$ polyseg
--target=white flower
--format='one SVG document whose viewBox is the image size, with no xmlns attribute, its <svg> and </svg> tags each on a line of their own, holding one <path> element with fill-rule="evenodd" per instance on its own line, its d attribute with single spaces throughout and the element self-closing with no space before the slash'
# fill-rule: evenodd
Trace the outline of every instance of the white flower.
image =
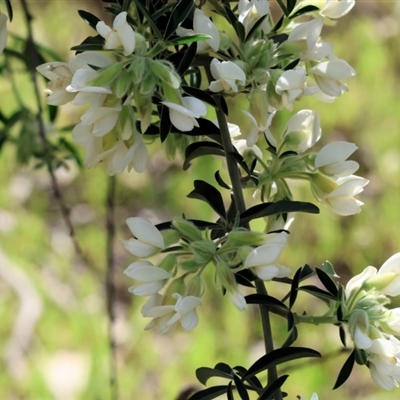
<svg viewBox="0 0 400 400">
<path fill-rule="evenodd" d="M 275 85 L 275 89 L 276 93 L 282 96 L 283 106 L 292 111 L 294 101 L 300 98 L 304 95 L 311 95 L 315 93 L 319 89 L 316 87 L 306 87 L 306 80 L 307 78 L 305 68 L 297 66 L 295 69 L 286 71 L 282 74 Z"/>
<path fill-rule="evenodd" d="M 47 104 L 54 105 L 63 105 L 75 99 L 77 90 L 71 90 L 67 91 L 71 84 L 74 76 L 78 69 L 84 69 L 89 70 L 91 75 L 89 80 L 93 78 L 97 77 L 97 73 L 87 65 L 90 64 L 102 68 L 111 65 L 112 61 L 106 57 L 93 51 L 90 51 L 81 53 L 73 58 L 67 63 L 59 62 L 51 62 L 40 65 L 35 69 L 40 73 L 50 80 L 45 91 L 49 95 L 46 100 Z M 111 93 L 108 89 L 107 93 Z"/>
<path fill-rule="evenodd" d="M 246 33 L 250 31 L 256 22 L 262 17 L 269 14 L 269 2 L 265 0 L 239 0 L 238 6 L 239 16 L 238 20 L 244 25 Z M 268 17 L 266 17 L 260 26 L 265 34 L 269 33 L 271 29 L 268 19 Z"/>
<path fill-rule="evenodd" d="M 233 143 L 238 152 L 243 156 L 247 155 L 248 153 L 252 153 L 258 158 L 262 159 L 263 155 L 261 150 L 257 145 L 249 146 L 247 140 L 243 139 L 239 139 L 241 140 L 234 140 Z"/>
<path fill-rule="evenodd" d="M 248 111 L 242 110 L 242 111 L 250 120 L 252 125 L 248 133 L 246 141 L 247 147 L 251 148 L 254 147 L 259 137 L 259 132 L 263 132 L 265 136 L 271 144 L 271 145 L 276 147 L 277 143 L 275 138 L 270 131 L 269 128 L 276 113 L 276 111 L 271 113 L 265 112 L 264 116 L 264 120 L 260 124 L 252 114 Z"/>
<path fill-rule="evenodd" d="M 287 232 L 282 232 L 280 233 L 272 233 L 267 235 L 265 244 L 254 249 L 247 257 L 244 264 L 244 268 L 254 268 L 254 271 L 259 278 L 265 280 L 270 280 L 276 277 L 287 277 L 291 272 L 291 270 L 277 263 L 278 260 L 286 244 L 287 238 Z"/>
<path fill-rule="evenodd" d="M 0 54 L 2 54 L 6 45 L 8 33 L 7 28 L 7 19 L 8 19 L 6 15 L 0 12 Z"/>
<path fill-rule="evenodd" d="M 112 29 L 106 25 L 103 21 L 99 21 L 96 26 L 97 31 L 105 40 L 104 49 L 117 49 L 123 47 L 123 54 L 126 56 L 132 54 L 135 48 L 135 34 L 131 26 L 126 21 L 127 16 L 127 12 L 122 12 L 118 14 L 114 20 Z"/>
<path fill-rule="evenodd" d="M 196 8 L 194 12 L 193 23 L 193 30 L 190 30 L 180 27 L 179 26 L 176 32 L 178 36 L 187 36 L 194 33 L 197 34 L 205 34 L 211 36 L 211 39 L 201 41 L 197 42 L 197 52 L 203 52 L 207 51 L 211 47 L 215 53 L 219 50 L 220 42 L 220 37 L 219 33 L 217 29 L 213 23 L 200 9 Z"/>
<path fill-rule="evenodd" d="M 320 9 L 320 15 L 333 19 L 337 19 L 347 14 L 353 8 L 355 4 L 355 0 L 326 0 L 326 3 L 324 7 Z"/>
<path fill-rule="evenodd" d="M 71 82 L 66 88 L 67 91 L 72 93 L 79 92 L 85 92 L 90 94 L 94 94 L 93 100 L 99 94 L 110 94 L 113 92 L 108 88 L 110 87 L 94 86 L 91 84 L 95 79 L 99 77 L 99 72 L 94 70 L 90 68 L 79 68 L 74 74 L 72 78 Z M 84 101 L 78 97 L 78 101 L 74 103 L 77 105 L 86 104 L 84 103 L 93 101 L 92 98 L 85 99 Z"/>
<path fill-rule="evenodd" d="M 239 90 L 237 84 L 245 85 L 246 80 L 246 76 L 243 70 L 237 65 L 230 61 L 223 61 L 221 62 L 215 58 L 211 61 L 210 66 L 211 74 L 215 80 L 210 83 L 209 89 L 214 92 L 225 91 L 229 91 L 231 90 L 237 93 Z"/>
<path fill-rule="evenodd" d="M 347 87 L 341 80 L 355 76 L 356 74 L 355 70 L 345 61 L 337 58 L 336 60 L 324 61 L 311 68 L 309 71 L 313 76 L 320 90 L 329 96 L 335 97 L 339 96 L 349 89 Z"/>
<path fill-rule="evenodd" d="M 396 253 L 387 260 L 381 267 L 378 271 L 376 275 L 376 285 L 379 281 L 379 286 L 378 290 L 384 294 L 390 296 L 396 296 L 400 295 L 400 253 Z M 372 278 L 371 280 L 374 285 L 374 281 Z"/>
<path fill-rule="evenodd" d="M 318 395 L 315 393 L 313 393 L 311 398 L 309 400 L 318 400 Z M 299 400 L 307 400 L 309 399 L 303 398 L 305 397 L 300 397 Z"/>
<path fill-rule="evenodd" d="M 229 290 L 228 293 L 230 299 L 235 306 L 239 311 L 243 311 L 247 309 L 247 303 L 245 298 L 238 288 L 236 286 L 236 290 Z"/>
<path fill-rule="evenodd" d="M 318 113 L 311 110 L 302 110 L 291 117 L 286 126 L 284 132 L 283 137 L 287 147 L 299 153 L 303 152 L 314 145 L 319 140 L 321 135 L 320 120 Z"/>
<path fill-rule="evenodd" d="M 176 128 L 184 132 L 193 130 L 194 127 L 200 127 L 196 119 L 207 114 L 207 108 L 202 101 L 192 97 L 181 97 L 182 105 L 166 101 L 160 102 L 169 108 L 169 114 L 171 122 Z"/>
<path fill-rule="evenodd" d="M 343 141 L 337 141 L 326 145 L 319 151 L 315 159 L 315 167 L 323 173 L 327 175 L 339 177 L 351 175 L 358 170 L 359 166 L 357 162 L 350 160 L 346 161 L 349 156 L 355 152 L 358 148 L 355 144 Z"/>
<path fill-rule="evenodd" d="M 361 206 L 363 203 L 354 197 L 363 191 L 363 187 L 367 185 L 369 181 L 361 177 L 353 175 L 337 179 L 336 181 L 321 174 L 317 173 L 311 176 L 311 183 L 313 192 L 317 199 L 325 204 L 338 215 L 346 216 L 355 214 L 361 212 Z"/>
<path fill-rule="evenodd" d="M 365 282 L 370 278 L 376 275 L 377 269 L 374 267 L 370 266 L 366 268 L 359 274 L 350 279 L 346 286 L 345 291 L 346 296 L 347 300 L 349 300 L 351 296 L 361 288 L 362 288 Z"/>
<path fill-rule="evenodd" d="M 310 21 L 301 23 L 294 27 L 290 33 L 288 37 L 287 42 L 296 42 L 306 40 L 307 49 L 305 53 L 312 51 L 316 45 L 320 37 L 321 32 L 324 24 L 323 18 L 317 18 Z"/>
<path fill-rule="evenodd" d="M 177 300 L 175 305 L 161 305 L 164 297 L 158 294 L 153 295 L 143 307 L 142 310 L 142 315 L 146 317 L 150 317 L 154 319 L 147 325 L 145 329 L 156 327 L 158 333 L 162 334 L 171 331 L 175 324 L 180 321 L 182 328 L 188 331 L 194 328 L 198 323 L 197 307 L 203 304 L 200 298 L 193 296 L 187 296 L 183 297 L 177 293 L 175 293 L 171 296 Z"/>
<path fill-rule="evenodd" d="M 160 232 L 151 222 L 146 219 L 138 217 L 132 217 L 125 220 L 130 230 L 135 237 L 134 239 L 130 239 L 127 241 L 122 241 L 122 243 L 129 252 L 138 257 L 147 257 L 157 253 L 165 247 L 163 238 Z"/>
<path fill-rule="evenodd" d="M 133 279 L 141 281 L 142 283 L 129 288 L 129 292 L 139 296 L 149 296 L 155 294 L 161 290 L 164 285 L 166 279 L 171 278 L 171 274 L 163 269 L 155 266 L 148 261 L 138 261 L 129 265 L 128 268 L 123 272 L 128 276 Z"/>
<path fill-rule="evenodd" d="M 121 110 L 121 105 L 117 105 L 116 107 L 100 107 L 94 106 L 90 107 L 88 111 L 83 115 L 82 114 L 81 120 L 84 125 L 92 125 L 91 132 L 94 136 L 100 137 L 105 135 L 111 131 L 115 126 L 117 122 L 119 114 Z"/>
<path fill-rule="evenodd" d="M 398 382 L 400 382 L 400 341 L 391 335 L 389 339 L 382 338 L 374 339 L 371 346 L 368 349 L 368 359 L 371 376 L 376 384 L 387 390 L 392 390 L 395 386 L 399 386 Z"/>
</svg>

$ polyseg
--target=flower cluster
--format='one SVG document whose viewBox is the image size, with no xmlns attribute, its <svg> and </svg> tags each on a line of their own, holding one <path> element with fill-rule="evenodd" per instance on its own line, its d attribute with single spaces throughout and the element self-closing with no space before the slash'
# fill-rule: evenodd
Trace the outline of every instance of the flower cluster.
<svg viewBox="0 0 400 400">
<path fill-rule="evenodd" d="M 168 333 L 179 320 L 183 328 L 189 330 L 195 327 L 198 321 L 196 307 L 202 304 L 201 298 L 204 291 L 204 283 L 201 276 L 205 269 L 209 267 L 214 268 L 217 285 L 225 290 L 236 307 L 241 311 L 247 308 L 246 300 L 240 291 L 234 274 L 244 269 L 250 270 L 259 278 L 266 281 L 289 276 L 291 269 L 277 263 L 286 243 L 287 231 L 273 232 L 268 234 L 241 229 L 234 229 L 221 239 L 212 240 L 201 232 L 192 222 L 181 218 L 172 221 L 170 229 L 160 231 L 146 219 L 135 217 L 127 219 L 127 224 L 134 237 L 121 243 L 129 252 L 139 258 L 146 258 L 157 254 L 161 251 L 168 253 L 157 266 L 147 260 L 134 261 L 125 271 L 125 275 L 139 282 L 128 290 L 136 296 L 150 296 L 142 309 L 142 316 L 153 318 L 147 328 L 155 327 L 159 333 Z M 160 293 L 166 285 L 164 293 Z"/>
<path fill-rule="evenodd" d="M 349 330 L 356 348 L 360 353 L 364 363 L 368 365 L 372 378 L 377 384 L 385 389 L 390 390 L 400 382 L 400 341 L 394 336 L 400 336 L 400 308 L 390 309 L 386 306 L 391 302 L 387 296 L 391 297 L 400 295 L 400 253 L 397 253 L 386 261 L 379 270 L 371 266 L 367 267 L 362 273 L 352 278 L 348 283 L 345 290 L 345 299 L 342 303 L 342 307 L 349 326 Z"/>
</svg>

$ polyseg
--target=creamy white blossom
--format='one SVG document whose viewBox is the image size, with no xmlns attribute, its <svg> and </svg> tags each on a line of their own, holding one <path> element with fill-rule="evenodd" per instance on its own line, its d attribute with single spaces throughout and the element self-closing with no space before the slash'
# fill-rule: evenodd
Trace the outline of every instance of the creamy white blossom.
<svg viewBox="0 0 400 400">
<path fill-rule="evenodd" d="M 99 21 L 96 26 L 97 31 L 105 40 L 104 49 L 114 49 L 123 48 L 123 54 L 126 56 L 132 54 L 135 48 L 135 33 L 132 28 L 127 22 L 127 12 L 122 12 L 118 14 L 114 20 L 112 29 L 106 25 L 103 21 Z"/>
<path fill-rule="evenodd" d="M 162 334 L 170 332 L 176 323 L 179 321 L 183 329 L 188 331 L 194 328 L 198 323 L 198 317 L 196 307 L 202 305 L 202 301 L 200 298 L 193 296 L 187 296 L 183 297 L 177 293 L 173 293 L 172 297 L 177 300 L 175 305 L 162 305 L 164 298 L 161 294 L 156 294 L 152 295 L 142 309 L 142 315 L 146 317 L 150 317 L 154 319 L 147 325 L 145 329 L 156 327 L 158 333 Z"/>
<path fill-rule="evenodd" d="M 324 61 L 311 68 L 309 71 L 313 76 L 320 90 L 329 96 L 335 97 L 339 96 L 348 90 L 347 85 L 346 85 L 340 81 L 357 75 L 355 71 L 346 61 L 339 59 Z"/>
<path fill-rule="evenodd" d="M 305 397 L 300 397 L 299 400 L 318 400 L 318 396 L 317 393 L 313 393 L 310 399 L 304 398 Z"/>
<path fill-rule="evenodd" d="M 193 23 L 193 30 L 186 29 L 182 27 L 178 27 L 176 32 L 178 36 L 187 36 L 193 34 L 205 34 L 211 36 L 211 39 L 206 40 L 197 42 L 197 52 L 201 53 L 206 51 L 210 48 L 215 52 L 219 51 L 220 42 L 220 35 L 216 27 L 212 21 L 200 9 L 196 8 L 194 12 Z"/>
<path fill-rule="evenodd" d="M 263 0 L 239 0 L 238 7 L 239 15 L 238 19 L 244 26 L 247 34 L 253 27 L 256 22 L 262 17 L 270 13 L 269 5 L 269 1 Z M 270 33 L 271 27 L 267 16 L 262 23 L 261 28 L 265 34 Z"/>
<path fill-rule="evenodd" d="M 81 120 L 84 125 L 91 125 L 91 133 L 95 136 L 100 137 L 105 135 L 111 131 L 115 126 L 117 122 L 120 112 L 122 108 L 120 104 L 114 107 L 99 107 L 95 106 L 90 107 L 86 113 L 82 115 Z"/>
<path fill-rule="evenodd" d="M 351 160 L 347 160 L 348 157 L 355 152 L 358 148 L 355 144 L 343 141 L 336 141 L 338 142 L 333 142 L 326 145 L 319 151 L 315 159 L 315 167 L 325 174 L 327 175 L 340 177 L 341 176 L 347 176 L 352 174 L 358 170 L 359 166 L 357 162 Z"/>
<path fill-rule="evenodd" d="M 230 299 L 235 306 L 239 311 L 243 311 L 247 309 L 247 303 L 245 298 L 238 288 L 235 289 L 237 290 L 229 290 L 228 293 Z"/>
<path fill-rule="evenodd" d="M 302 41 L 306 40 L 306 51 L 303 53 L 307 53 L 313 50 L 317 43 L 320 37 L 321 32 L 324 24 L 323 18 L 317 18 L 310 21 L 301 23 L 295 26 L 289 34 L 287 41 L 288 43 Z"/>
<path fill-rule="evenodd" d="M 196 119 L 206 115 L 207 111 L 207 108 L 204 103 L 200 100 L 193 97 L 181 97 L 182 105 L 166 101 L 161 102 L 169 108 L 169 116 L 172 124 L 178 129 L 185 132 L 193 130 L 194 127 L 200 127 Z"/>
<path fill-rule="evenodd" d="M 6 15 L 0 12 L 0 54 L 2 54 L 6 45 L 8 33 L 7 28 L 7 19 L 8 19 Z"/>
<path fill-rule="evenodd" d="M 287 147 L 299 153 L 303 152 L 311 147 L 320 139 L 321 135 L 320 119 L 318 114 L 316 111 L 308 110 L 301 110 L 290 118 L 285 128 L 283 137 Z"/>
<path fill-rule="evenodd" d="M 210 83 L 209 89 L 214 92 L 225 91 L 229 91 L 231 90 L 237 93 L 239 91 L 238 84 L 244 86 L 246 81 L 246 76 L 243 70 L 239 66 L 234 63 L 230 61 L 220 61 L 215 58 L 211 62 L 210 66 L 211 74 L 215 80 Z"/>
<path fill-rule="evenodd" d="M 351 11 L 355 4 L 355 0 L 326 0 L 325 4 L 319 11 L 320 15 L 333 19 L 337 19 L 344 16 Z"/>
<path fill-rule="evenodd" d="M 290 269 L 279 264 L 277 262 L 286 244 L 287 238 L 287 232 L 282 232 L 280 233 L 271 233 L 266 236 L 265 244 L 256 248 L 250 252 L 245 261 L 244 266 L 246 268 L 253 268 L 258 277 L 264 280 L 270 280 L 276 277 L 285 277 L 292 273 Z"/>
<path fill-rule="evenodd" d="M 158 267 L 154 266 L 151 262 L 142 260 L 143 261 L 138 261 L 131 264 L 128 267 L 124 272 L 128 276 L 133 279 L 143 282 L 128 289 L 131 293 L 140 296 L 149 296 L 154 294 L 160 291 L 164 285 L 166 279 L 171 278 L 171 274 L 163 269 Z"/>
<path fill-rule="evenodd" d="M 165 247 L 163 238 L 160 232 L 151 222 L 144 218 L 138 217 L 132 217 L 125 220 L 128 226 L 135 238 L 124 241 L 121 242 L 129 252 L 138 257 L 147 257 L 157 253 Z"/>
<path fill-rule="evenodd" d="M 276 146 L 277 144 L 276 140 L 269 129 L 269 128 L 276 113 L 276 111 L 271 113 L 265 112 L 264 116 L 264 120 L 260 124 L 250 112 L 243 110 L 242 112 L 249 118 L 251 122 L 251 126 L 248 132 L 247 139 L 246 138 L 247 147 L 252 148 L 257 142 L 259 138 L 259 133 L 262 132 L 271 144 L 271 145 Z"/>
</svg>

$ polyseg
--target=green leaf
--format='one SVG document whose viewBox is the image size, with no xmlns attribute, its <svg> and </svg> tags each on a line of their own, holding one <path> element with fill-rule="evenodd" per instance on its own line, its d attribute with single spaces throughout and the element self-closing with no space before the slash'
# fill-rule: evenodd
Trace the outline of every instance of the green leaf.
<svg viewBox="0 0 400 400">
<path fill-rule="evenodd" d="M 196 370 L 196 376 L 199 382 L 203 384 L 204 385 L 206 385 L 208 380 L 213 377 L 219 377 L 231 380 L 233 376 L 232 372 L 228 373 L 214 368 L 205 367 L 201 367 Z"/>
<path fill-rule="evenodd" d="M 306 285 L 298 288 L 298 290 L 301 290 L 311 294 L 316 297 L 322 300 L 326 301 L 337 300 L 336 296 L 334 296 L 330 293 L 323 290 L 315 286 L 311 285 Z"/>
<path fill-rule="evenodd" d="M 297 0 L 287 0 L 287 10 L 289 14 L 290 16 L 290 14 L 293 10 L 296 4 Z"/>
<path fill-rule="evenodd" d="M 140 0 L 133 0 L 137 7 L 140 11 L 146 18 L 147 22 L 153 31 L 154 34 L 161 40 L 162 40 L 162 35 L 158 28 L 154 22 L 151 15 L 149 13 L 146 8 L 141 2 Z"/>
<path fill-rule="evenodd" d="M 269 306 L 282 308 L 284 310 L 288 312 L 289 310 L 286 305 L 279 300 L 273 297 L 268 295 L 256 294 L 251 294 L 246 296 L 245 295 L 246 303 L 249 304 L 257 304 Z"/>
<path fill-rule="evenodd" d="M 163 105 L 162 104 L 160 114 L 160 118 L 159 133 L 161 142 L 165 141 L 171 129 L 172 124 L 171 123 L 169 116 L 169 111 L 167 106 Z"/>
<path fill-rule="evenodd" d="M 229 382 L 227 390 L 227 400 L 234 400 L 233 394 L 232 383 L 233 382 Z"/>
<path fill-rule="evenodd" d="M 290 333 L 287 338 L 285 342 L 283 343 L 281 347 L 288 347 L 290 346 L 297 340 L 298 336 L 298 331 L 296 327 L 297 326 L 293 326 L 293 327 L 290 332 Z"/>
<path fill-rule="evenodd" d="M 186 36 L 180 37 L 178 37 L 174 39 L 167 42 L 168 47 L 169 46 L 174 46 L 187 44 L 191 43 L 196 42 L 212 39 L 212 37 L 206 34 L 197 34 L 193 35 Z"/>
<path fill-rule="evenodd" d="M 341 324 L 339 327 L 339 334 L 341 342 L 342 343 L 344 347 L 348 347 L 346 345 L 346 334 L 345 330 Z"/>
<path fill-rule="evenodd" d="M 293 19 L 302 15 L 316 11 L 317 11 L 320 9 L 316 6 L 312 5 L 308 5 L 300 9 L 295 13 L 294 14 L 289 16 L 289 19 Z"/>
<path fill-rule="evenodd" d="M 95 30 L 96 30 L 96 27 L 97 23 L 101 21 L 98 17 L 94 15 L 89 12 L 82 10 L 78 10 L 78 13 L 81 18 L 90 26 Z"/>
<path fill-rule="evenodd" d="M 299 268 L 296 272 L 293 278 L 291 286 L 289 301 L 289 308 L 290 310 L 293 306 L 297 298 L 298 290 L 297 290 L 299 285 L 302 268 Z"/>
<path fill-rule="evenodd" d="M 177 67 L 177 71 L 180 76 L 183 76 L 191 65 L 194 58 L 196 54 L 197 49 L 197 45 L 196 43 L 192 43 L 187 49 Z"/>
<path fill-rule="evenodd" d="M 258 391 L 264 387 L 256 376 L 254 376 L 246 379 L 247 382 L 257 391 Z M 243 377 L 245 375 L 247 371 L 248 370 L 241 366 L 236 366 L 232 369 L 234 369 L 240 377 Z"/>
<path fill-rule="evenodd" d="M 283 363 L 297 359 L 308 357 L 321 357 L 321 354 L 313 349 L 301 347 L 283 347 L 285 348 L 276 349 L 269 353 L 263 356 L 252 365 L 248 370 L 244 377 L 245 378 L 255 375 L 261 372 L 277 365 Z"/>
<path fill-rule="evenodd" d="M 239 377 L 235 374 L 234 373 L 233 377 L 235 385 L 239 395 L 242 400 L 250 400 L 246 387 Z"/>
<path fill-rule="evenodd" d="M 340 371 L 336 382 L 333 388 L 333 390 L 334 390 L 340 387 L 347 380 L 351 373 L 354 365 L 355 359 L 355 351 L 354 349 L 344 364 Z"/>
<path fill-rule="evenodd" d="M 322 270 L 330 276 L 335 278 L 339 278 L 339 277 L 335 271 L 332 264 L 328 261 L 325 261 L 322 265 L 320 269 Z"/>
<path fill-rule="evenodd" d="M 151 17 L 152 21 L 156 21 L 157 19 L 165 14 L 166 14 L 166 12 L 174 6 L 174 3 L 167 3 L 151 15 Z"/>
<path fill-rule="evenodd" d="M 219 170 L 217 170 L 214 175 L 215 180 L 216 180 L 219 185 L 220 186 L 225 189 L 230 190 L 231 190 L 231 187 L 226 183 L 225 182 L 220 175 L 220 174 Z"/>
<path fill-rule="evenodd" d="M 278 22 L 276 24 L 272 29 L 271 32 L 273 33 L 278 31 L 281 27 L 283 23 L 284 19 L 284 15 L 282 15 Z M 273 39 L 273 37 L 269 38 L 272 39 Z M 285 36 L 288 37 L 288 35 Z"/>
<path fill-rule="evenodd" d="M 207 92 L 203 90 L 194 87 L 183 85 L 181 87 L 184 91 L 186 93 L 207 103 L 216 108 L 217 108 L 217 104 L 213 97 Z"/>
<path fill-rule="evenodd" d="M 270 15 L 268 14 L 266 14 L 257 20 L 257 21 L 251 29 L 247 36 L 246 35 L 245 42 L 246 42 L 252 38 L 257 31 L 257 30 L 268 16 Z"/>
<path fill-rule="evenodd" d="M 245 30 L 244 26 L 241 22 L 237 20 L 234 24 L 233 26 L 237 34 L 239 41 L 243 43 L 245 40 Z"/>
<path fill-rule="evenodd" d="M 188 198 L 197 199 L 201 200 L 209 204 L 218 215 L 225 220 L 226 218 L 226 213 L 222 197 L 219 191 L 213 186 L 204 181 L 200 180 L 195 180 L 194 183 L 195 188 L 192 192 L 187 195 Z"/>
<path fill-rule="evenodd" d="M 95 37 L 89 37 L 87 38 L 79 45 L 71 47 L 71 50 L 78 51 L 76 52 L 93 51 L 100 51 L 104 50 L 104 39 L 99 35 Z"/>
<path fill-rule="evenodd" d="M 315 268 L 316 273 L 321 282 L 330 293 L 337 298 L 338 294 L 338 289 L 335 283 L 329 275 L 321 269 L 317 268 Z"/>
<path fill-rule="evenodd" d="M 243 286 L 254 288 L 255 287 L 251 282 L 255 280 L 257 278 L 255 274 L 249 269 L 246 269 L 235 273 L 235 278 L 238 284 L 242 285 Z"/>
<path fill-rule="evenodd" d="M 216 386 L 208 388 L 198 392 L 191 396 L 188 400 L 211 400 L 217 397 L 226 393 L 227 391 L 228 385 L 218 385 L 220 386 Z"/>
<path fill-rule="evenodd" d="M 183 170 L 187 170 L 190 166 L 191 161 L 192 161 L 196 158 L 206 155 L 216 155 L 224 157 L 225 153 L 222 145 L 218 143 L 213 142 L 209 142 L 203 141 L 205 142 L 198 142 L 192 143 L 186 148 L 185 153 L 185 160 L 183 166 Z"/>
<path fill-rule="evenodd" d="M 58 111 L 58 107 L 56 106 L 51 105 L 47 105 L 48 115 L 49 113 L 49 118 L 50 122 L 54 122 L 57 116 Z"/>
<path fill-rule="evenodd" d="M 13 11 L 12 7 L 11 2 L 10 0 L 4 0 L 6 1 L 6 5 L 7 11 L 9 18 L 10 22 L 12 22 L 13 16 Z"/>
<path fill-rule="evenodd" d="M 251 207 L 247 210 L 241 214 L 241 224 L 246 223 L 254 219 L 277 214 L 283 214 L 292 212 L 296 212 L 319 213 L 319 209 L 311 203 L 305 202 L 291 201 L 283 200 L 278 202 L 270 203 L 264 203 Z"/>
<path fill-rule="evenodd" d="M 180 25 L 186 18 L 191 10 L 194 6 L 194 0 L 179 0 L 174 8 L 171 13 L 171 15 L 164 33 L 164 40 L 167 40 L 176 30 Z"/>
<path fill-rule="evenodd" d="M 290 375 L 283 375 L 273 382 L 267 386 L 261 394 L 258 400 L 268 400 L 272 399 L 274 395 L 281 387 L 284 383 L 288 377 Z"/>
</svg>

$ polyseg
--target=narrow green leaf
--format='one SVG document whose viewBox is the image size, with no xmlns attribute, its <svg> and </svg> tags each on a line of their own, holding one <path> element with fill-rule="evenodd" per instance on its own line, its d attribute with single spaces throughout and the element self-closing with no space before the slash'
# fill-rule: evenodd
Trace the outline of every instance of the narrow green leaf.
<svg viewBox="0 0 400 400">
<path fill-rule="evenodd" d="M 293 10 L 296 4 L 297 0 L 287 0 L 287 10 L 289 14 L 290 16 L 290 14 Z"/>
<path fill-rule="evenodd" d="M 188 198 L 197 199 L 204 201 L 211 206 L 218 215 L 225 220 L 226 218 L 226 213 L 222 197 L 219 191 L 213 186 L 204 181 L 200 180 L 195 180 L 194 183 L 195 189 L 187 196 Z"/>
<path fill-rule="evenodd" d="M 208 380 L 213 377 L 219 377 L 231 380 L 233 376 L 233 374 L 231 373 L 227 373 L 214 368 L 205 367 L 201 367 L 196 370 L 196 376 L 199 382 L 203 384 L 204 385 L 206 385 Z"/>
<path fill-rule="evenodd" d="M 234 373 L 233 377 L 235 385 L 239 395 L 242 400 L 250 400 L 247 390 L 244 384 L 239 377 L 235 374 Z"/>
<path fill-rule="evenodd" d="M 258 399 L 259 400 L 268 400 L 272 399 L 274 395 L 282 386 L 288 377 L 290 375 L 283 375 L 273 382 L 266 387 Z"/>
<path fill-rule="evenodd" d="M 217 397 L 226 393 L 227 391 L 228 385 L 218 385 L 220 386 L 216 386 L 208 388 L 198 392 L 191 396 L 188 400 L 211 400 Z"/>
<path fill-rule="evenodd" d="M 217 108 L 217 104 L 213 97 L 207 92 L 203 90 L 190 86 L 182 85 L 181 87 L 184 91 L 186 93 L 207 103 L 216 108 Z"/>
<path fill-rule="evenodd" d="M 246 42 L 250 40 L 254 35 L 257 31 L 257 30 L 268 16 L 270 15 L 268 14 L 266 14 L 257 20 L 257 21 L 251 29 L 247 36 L 246 35 L 245 42 Z"/>
<path fill-rule="evenodd" d="M 258 360 L 250 367 L 245 375 L 246 378 L 257 374 L 272 367 L 285 362 L 307 357 L 321 357 L 321 354 L 313 349 L 300 347 L 283 347 L 285 348 L 276 349 L 269 353 L 263 356 Z"/>
<path fill-rule="evenodd" d="M 82 10 L 78 10 L 78 13 L 81 18 L 90 26 L 95 30 L 96 30 L 96 26 L 99 21 L 101 21 L 98 17 L 94 15 L 89 12 Z"/>
<path fill-rule="evenodd" d="M 151 15 L 152 20 L 155 21 L 160 17 L 164 15 L 170 9 L 174 6 L 174 3 L 167 3 Z"/>
<path fill-rule="evenodd" d="M 250 287 L 254 288 L 255 287 L 251 282 L 255 280 L 257 277 L 250 269 L 246 269 L 235 273 L 235 278 L 238 284 L 242 285 L 243 286 Z"/>
<path fill-rule="evenodd" d="M 259 304 L 268 306 L 272 306 L 279 307 L 286 311 L 290 311 L 289 310 L 286 305 L 279 300 L 273 297 L 268 295 L 256 294 L 252 294 L 245 296 L 246 302 L 248 304 Z"/>
<path fill-rule="evenodd" d="M 294 14 L 289 16 L 289 19 L 293 19 L 302 15 L 316 11 L 317 11 L 320 9 L 316 6 L 312 5 L 308 5 L 300 9 L 295 13 Z"/>
<path fill-rule="evenodd" d="M 345 330 L 341 324 L 339 327 L 339 334 L 341 342 L 342 343 L 344 347 L 348 347 L 346 345 L 346 334 Z"/>
<path fill-rule="evenodd" d="M 346 382 L 352 371 L 354 365 L 355 359 L 355 351 L 354 349 L 344 364 L 339 373 L 338 377 L 334 386 L 333 389 L 334 390 L 338 388 L 344 383 Z"/>
<path fill-rule="evenodd" d="M 232 382 L 229 382 L 227 389 L 227 400 L 235 400 L 233 396 Z"/>
<path fill-rule="evenodd" d="M 321 282 L 330 293 L 337 298 L 338 294 L 338 288 L 337 288 L 336 284 L 328 274 L 321 269 L 319 268 L 315 268 L 316 273 Z"/>
<path fill-rule="evenodd" d="M 297 339 L 298 337 L 298 331 L 296 327 L 297 326 L 293 326 L 285 342 L 283 343 L 281 347 L 288 347 L 292 345 Z"/>
<path fill-rule="evenodd" d="M 220 175 L 220 172 L 218 171 L 216 171 L 214 175 L 214 177 L 218 184 L 223 188 L 229 190 L 231 190 L 231 187 L 226 183 L 225 182 Z"/>
<path fill-rule="evenodd" d="M 251 207 L 240 215 L 241 223 L 246 223 L 254 219 L 277 214 L 283 214 L 293 212 L 319 213 L 319 209 L 311 203 L 304 202 L 290 201 L 283 200 L 273 203 L 264 203 Z"/>
<path fill-rule="evenodd" d="M 297 290 L 299 285 L 301 273 L 302 268 L 299 268 L 296 272 L 293 278 L 291 286 L 289 301 L 289 308 L 290 310 L 293 306 L 297 298 L 298 290 Z"/>
<path fill-rule="evenodd" d="M 176 30 L 180 25 L 186 18 L 191 10 L 194 6 L 194 0 L 179 0 L 174 8 L 171 13 L 171 15 L 164 33 L 164 40 L 167 40 Z"/>
<path fill-rule="evenodd" d="M 12 22 L 13 16 L 13 11 L 12 7 L 11 2 L 10 0 L 4 0 L 6 1 L 6 5 L 7 11 L 9 18 L 10 22 Z"/>
<path fill-rule="evenodd" d="M 192 143 L 186 148 L 185 153 L 185 158 L 183 166 L 183 170 L 187 170 L 190 166 L 192 161 L 197 158 L 202 156 L 209 155 L 215 155 L 224 157 L 225 153 L 222 145 L 214 142 L 209 142 L 203 141 L 205 142 L 198 142 Z"/>
<path fill-rule="evenodd" d="M 146 18 L 147 22 L 153 31 L 154 34 L 161 40 L 162 40 L 162 35 L 157 26 L 154 22 L 151 15 L 149 13 L 146 8 L 141 2 L 140 0 L 133 0 L 137 7 L 140 11 Z"/>
<path fill-rule="evenodd" d="M 160 118 L 159 133 L 161 142 L 165 141 L 171 129 L 172 124 L 171 123 L 169 116 L 169 112 L 168 108 L 164 105 L 161 106 Z"/>
<path fill-rule="evenodd" d="M 212 37 L 208 35 L 204 34 L 195 34 L 197 35 L 192 35 L 180 37 L 178 37 L 167 42 L 168 47 L 169 46 L 174 46 L 187 44 L 195 42 L 203 41 L 205 40 L 212 39 Z"/>
<path fill-rule="evenodd" d="M 243 43 L 245 40 L 245 29 L 243 24 L 237 20 L 234 24 L 233 26 L 238 36 L 239 41 Z"/>
<path fill-rule="evenodd" d="M 317 297 L 322 300 L 326 300 L 329 301 L 333 300 L 335 301 L 337 300 L 336 296 L 334 296 L 330 293 L 323 290 L 315 286 L 311 285 L 306 285 L 298 288 L 298 290 L 306 291 L 306 292 L 311 294 L 316 297 Z"/>
<path fill-rule="evenodd" d="M 197 49 L 197 45 L 196 43 L 192 43 L 187 49 L 184 54 L 184 55 L 179 64 L 177 68 L 177 71 L 180 76 L 183 76 L 192 63 L 193 60 L 196 54 Z"/>
</svg>

